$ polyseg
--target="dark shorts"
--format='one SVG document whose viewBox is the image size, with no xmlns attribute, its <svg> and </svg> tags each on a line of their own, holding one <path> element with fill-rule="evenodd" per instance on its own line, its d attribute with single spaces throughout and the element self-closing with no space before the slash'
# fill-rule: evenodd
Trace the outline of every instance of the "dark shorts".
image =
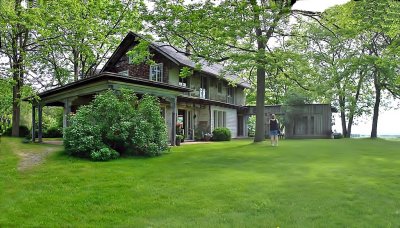
<svg viewBox="0 0 400 228">
<path fill-rule="evenodd" d="M 278 130 L 270 130 L 270 136 L 278 136 Z"/>
</svg>

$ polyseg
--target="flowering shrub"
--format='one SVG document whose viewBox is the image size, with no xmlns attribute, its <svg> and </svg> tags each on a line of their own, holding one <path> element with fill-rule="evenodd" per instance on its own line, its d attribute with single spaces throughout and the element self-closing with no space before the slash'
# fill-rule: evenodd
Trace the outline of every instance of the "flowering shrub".
<svg viewBox="0 0 400 228">
<path fill-rule="evenodd" d="M 66 150 L 70 155 L 92 158 L 94 160 L 107 160 L 117 158 L 120 154 L 133 155 L 154 156 L 161 155 L 168 147 L 166 127 L 163 118 L 161 117 L 159 103 L 156 97 L 146 95 L 140 100 L 131 92 L 124 90 L 117 94 L 110 90 L 98 95 L 89 105 L 80 107 L 76 114 L 70 117 L 70 125 L 65 131 L 64 138 L 64 142 Z"/>
</svg>

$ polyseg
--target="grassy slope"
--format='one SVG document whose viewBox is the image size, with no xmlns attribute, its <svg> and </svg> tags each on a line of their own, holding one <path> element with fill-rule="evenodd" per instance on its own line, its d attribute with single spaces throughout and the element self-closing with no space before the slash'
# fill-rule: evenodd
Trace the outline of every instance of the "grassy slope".
<svg viewBox="0 0 400 228">
<path fill-rule="evenodd" d="M 171 154 L 151 159 L 139 158 L 127 158 L 105 163 L 99 163 L 67 157 L 61 153 L 57 153 L 48 158 L 46 163 L 28 171 L 20 172 L 16 171 L 17 159 L 9 150 L 24 147 L 17 139 L 2 139 L 0 155 L 0 227 L 17 225 L 34 226 L 150 226 L 175 227 L 179 226 L 216 227 L 251 227 L 255 226 L 276 227 L 335 227 L 400 227 L 400 142 L 379 140 L 286 140 L 281 142 L 278 148 L 269 147 L 268 143 L 254 144 L 247 140 L 242 140 L 225 143 L 187 145 L 175 148 Z M 43 145 L 28 145 L 35 150 L 43 148 Z"/>
</svg>

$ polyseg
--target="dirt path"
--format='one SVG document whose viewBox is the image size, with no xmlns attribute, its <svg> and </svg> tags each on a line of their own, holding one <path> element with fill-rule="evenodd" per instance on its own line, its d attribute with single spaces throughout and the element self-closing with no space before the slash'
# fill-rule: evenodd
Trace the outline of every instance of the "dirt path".
<svg viewBox="0 0 400 228">
<path fill-rule="evenodd" d="M 43 151 L 39 152 L 35 152 L 29 151 L 24 150 L 16 152 L 18 156 L 20 156 L 21 159 L 18 165 L 18 170 L 20 171 L 24 171 L 30 169 L 35 166 L 42 164 L 47 156 L 56 151 L 60 149 L 56 147 L 48 147 Z M 48 142 L 44 142 L 46 143 L 60 145 L 60 143 Z"/>
</svg>

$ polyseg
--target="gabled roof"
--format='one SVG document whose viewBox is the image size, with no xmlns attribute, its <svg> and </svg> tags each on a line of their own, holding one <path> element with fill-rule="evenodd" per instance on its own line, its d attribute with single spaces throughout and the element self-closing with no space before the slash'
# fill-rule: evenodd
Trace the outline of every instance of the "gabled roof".
<svg viewBox="0 0 400 228">
<path fill-rule="evenodd" d="M 176 64 L 180 66 L 185 66 L 194 69 L 197 64 L 186 55 L 177 51 L 178 49 L 171 46 L 170 45 L 157 42 L 151 42 L 150 45 L 153 49 Z M 125 53 L 138 42 L 136 38 L 145 39 L 141 36 L 130 31 L 104 66 L 101 72 L 109 71 Z M 224 68 L 221 64 L 211 63 L 204 60 L 199 60 L 202 67 L 200 71 L 211 76 L 220 77 L 224 69 Z M 224 74 L 223 78 L 236 84 L 246 88 L 250 88 L 250 84 L 236 75 Z"/>
</svg>

